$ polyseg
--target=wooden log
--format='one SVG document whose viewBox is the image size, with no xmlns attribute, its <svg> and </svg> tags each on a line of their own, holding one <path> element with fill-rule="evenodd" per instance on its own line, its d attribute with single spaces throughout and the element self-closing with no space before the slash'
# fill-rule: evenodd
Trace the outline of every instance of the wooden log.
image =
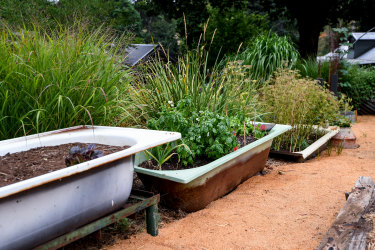
<svg viewBox="0 0 375 250">
<path fill-rule="evenodd" d="M 337 250 L 366 249 L 367 243 L 367 233 L 372 230 L 372 224 L 365 223 L 363 216 L 375 201 L 375 183 L 371 177 L 365 177 L 361 176 L 357 181 L 344 206 L 340 211 L 336 219 L 329 229 L 318 248 L 320 250 Z"/>
</svg>

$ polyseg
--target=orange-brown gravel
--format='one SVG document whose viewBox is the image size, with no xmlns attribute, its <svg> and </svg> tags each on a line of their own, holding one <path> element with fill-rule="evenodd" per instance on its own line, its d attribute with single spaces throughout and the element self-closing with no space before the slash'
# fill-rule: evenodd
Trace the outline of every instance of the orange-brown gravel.
<svg viewBox="0 0 375 250">
<path fill-rule="evenodd" d="M 153 237 L 144 232 L 137 234 L 126 240 L 117 241 L 114 246 L 108 247 L 110 249 L 252 249 L 316 249 L 330 225 L 345 202 L 344 192 L 350 191 L 357 179 L 361 176 L 370 176 L 375 179 L 375 116 L 362 116 L 353 127 L 360 149 L 344 149 L 340 156 L 333 150 L 330 156 L 324 155 L 301 164 L 293 163 L 276 167 L 268 174 L 264 176 L 256 176 L 241 184 L 237 189 L 226 196 L 213 202 L 205 209 L 188 215 L 183 219 L 167 224 L 159 230 L 159 236 Z"/>
</svg>

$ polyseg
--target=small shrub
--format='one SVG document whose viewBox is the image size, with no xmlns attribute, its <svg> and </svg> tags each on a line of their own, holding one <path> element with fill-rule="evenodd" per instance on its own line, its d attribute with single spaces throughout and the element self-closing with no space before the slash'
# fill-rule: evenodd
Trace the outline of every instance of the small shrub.
<svg viewBox="0 0 375 250">
<path fill-rule="evenodd" d="M 148 153 L 157 163 L 159 167 L 177 153 L 182 165 L 193 164 L 195 159 L 204 157 L 203 158 L 214 160 L 223 156 L 235 150 L 238 145 L 236 135 L 243 136 L 252 136 L 259 139 L 266 134 L 260 125 L 254 125 L 255 120 L 260 117 L 255 114 L 252 119 L 243 115 L 230 116 L 228 117 L 206 110 L 196 112 L 191 105 L 192 101 L 188 96 L 178 102 L 175 107 L 171 102 L 169 107 L 164 107 L 157 118 L 150 119 L 147 124 L 148 128 L 161 130 L 181 132 L 182 138 L 180 144 L 173 143 L 154 148 Z M 247 145 L 245 139 L 243 144 Z"/>
<path fill-rule="evenodd" d="M 374 67 L 361 67 L 357 65 L 344 64 L 343 69 L 339 72 L 341 73 L 339 87 L 340 85 L 340 91 L 346 95 L 352 100 L 352 104 L 355 109 L 359 109 L 360 106 L 363 101 L 367 101 L 371 99 L 375 99 L 375 71 Z"/>
<path fill-rule="evenodd" d="M 301 78 L 297 71 L 286 69 L 278 71 L 268 84 L 261 89 L 261 95 L 260 100 L 266 112 L 271 112 L 263 118 L 269 122 L 285 124 L 289 124 L 293 127 L 291 131 L 275 138 L 273 145 L 276 150 L 282 149 L 292 151 L 301 151 L 309 145 L 309 141 L 313 140 L 321 136 L 321 133 L 313 127 L 313 125 L 326 126 L 331 122 L 336 121 L 343 101 L 338 101 L 336 97 L 331 94 L 328 90 L 318 85 L 317 82 L 308 78 Z"/>
<path fill-rule="evenodd" d="M 185 98 L 178 102 L 176 107 L 164 108 L 160 113 L 160 117 L 156 119 L 155 118 L 148 121 L 147 126 L 151 129 L 155 129 L 180 132 L 182 136 L 181 141 L 188 147 L 180 147 L 176 148 L 176 153 L 177 152 L 183 165 L 192 164 L 195 159 L 202 156 L 205 156 L 211 159 L 216 159 L 230 152 L 232 152 L 237 145 L 236 137 L 232 134 L 232 130 L 229 118 L 222 116 L 211 111 L 206 110 L 197 112 L 191 108 L 192 99 Z"/>
</svg>

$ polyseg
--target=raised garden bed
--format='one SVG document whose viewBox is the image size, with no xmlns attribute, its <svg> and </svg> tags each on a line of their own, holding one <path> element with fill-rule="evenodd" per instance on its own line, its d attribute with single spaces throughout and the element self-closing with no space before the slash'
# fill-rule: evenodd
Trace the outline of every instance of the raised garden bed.
<svg viewBox="0 0 375 250">
<path fill-rule="evenodd" d="M 280 125 L 276 124 L 269 133 L 269 134 L 258 140 L 246 146 L 224 156 L 214 161 L 199 167 L 180 170 L 153 170 L 140 167 L 138 165 L 146 160 L 144 154 L 137 154 L 135 170 L 146 188 L 150 190 L 154 190 L 161 193 L 162 200 L 166 206 L 190 212 L 202 209 L 212 201 L 226 194 L 234 189 L 238 185 L 252 176 L 256 173 L 262 171 L 266 163 L 273 138 L 291 129 L 289 125 Z"/>
<path fill-rule="evenodd" d="M 4 186 L 34 177 L 61 169 L 66 167 L 66 159 L 69 159 L 70 155 L 69 151 L 74 147 L 86 148 L 92 146 L 95 148 L 89 153 L 100 152 L 105 155 L 106 155 L 129 148 L 129 146 L 114 146 L 99 144 L 97 144 L 67 143 L 69 144 L 65 144 L 54 146 L 33 148 L 29 150 L 0 156 L 0 187 Z"/>
<path fill-rule="evenodd" d="M 91 143 L 118 146 L 130 146 L 129 148 L 95 159 L 5 186 L 0 188 L 0 249 L 29 249 L 61 235 L 107 214 L 117 210 L 123 206 L 128 198 L 132 187 L 134 154 L 164 143 L 181 138 L 179 133 L 123 128 L 92 126 L 81 126 L 8 140 L 0 141 L 0 156 L 11 154 L 41 147 L 47 147 L 70 143 Z"/>
<path fill-rule="evenodd" d="M 272 150 L 271 149 L 270 154 L 272 157 L 281 158 L 293 161 L 299 162 L 303 162 L 307 160 L 316 156 L 317 155 L 326 148 L 328 144 L 332 137 L 334 137 L 341 130 L 337 127 L 331 127 L 326 129 L 322 128 L 317 128 L 325 133 L 325 134 L 302 151 L 292 152 L 284 150 L 278 150 L 280 151 Z"/>
</svg>

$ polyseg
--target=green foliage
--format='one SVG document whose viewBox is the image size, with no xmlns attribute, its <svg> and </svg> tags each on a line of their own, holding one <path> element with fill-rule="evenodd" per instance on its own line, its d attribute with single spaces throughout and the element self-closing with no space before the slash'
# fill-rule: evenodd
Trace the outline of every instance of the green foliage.
<svg viewBox="0 0 375 250">
<path fill-rule="evenodd" d="M 212 43 L 209 44 L 211 57 L 211 62 L 214 62 L 218 55 L 220 59 L 225 55 L 236 53 L 241 45 L 245 47 L 250 44 L 252 39 L 253 39 L 258 35 L 267 31 L 268 27 L 267 17 L 257 14 L 249 12 L 245 7 L 239 8 L 232 7 L 221 9 L 217 7 L 215 8 L 208 6 L 209 18 L 208 24 L 204 39 L 212 39 Z"/>
<path fill-rule="evenodd" d="M 237 144 L 236 137 L 232 134 L 232 130 L 229 118 L 217 114 L 207 110 L 198 112 L 191 108 L 192 106 L 192 99 L 186 98 L 178 102 L 176 107 L 163 108 L 163 109 L 160 113 L 160 117 L 156 119 L 155 118 L 148 121 L 147 126 L 151 129 L 155 129 L 180 132 L 182 136 L 182 142 L 189 147 L 178 147 L 176 150 L 180 158 L 183 165 L 192 164 L 196 158 L 204 156 L 211 159 L 216 159 L 233 151 Z"/>
<path fill-rule="evenodd" d="M 116 221 L 115 226 L 121 230 L 119 231 L 125 232 L 132 224 L 132 222 L 127 218 L 123 218 L 123 219 Z"/>
<path fill-rule="evenodd" d="M 341 155 L 342 152 L 344 148 L 344 142 L 342 142 L 336 147 L 336 151 L 337 155 Z"/>
<path fill-rule="evenodd" d="M 260 139 L 266 135 L 266 131 L 262 130 L 262 125 L 258 124 L 255 123 L 258 117 L 254 117 L 252 121 L 249 117 L 245 117 L 241 115 L 237 115 L 235 116 L 231 116 L 229 117 L 230 121 L 230 125 L 235 135 L 246 136 L 250 135 L 256 138 L 256 139 Z"/>
<path fill-rule="evenodd" d="M 348 46 L 350 48 L 354 45 L 348 41 L 348 38 L 351 33 L 349 29 L 350 28 L 344 27 L 340 27 L 338 28 L 334 28 L 332 29 L 336 34 L 338 36 L 339 40 L 341 46 Z M 342 51 L 339 52 L 342 53 Z"/>
<path fill-rule="evenodd" d="M 340 128 L 351 127 L 351 122 L 348 117 L 343 116 L 342 117 L 338 117 L 338 119 L 332 123 L 332 125 L 342 127 Z"/>
<path fill-rule="evenodd" d="M 175 19 L 168 20 L 164 15 L 157 15 L 159 16 L 147 17 L 147 22 L 145 32 L 141 34 L 144 39 L 145 43 L 160 43 L 167 52 L 172 56 L 176 56 L 178 51 L 178 47 L 176 37 L 176 28 L 177 24 Z"/>
<path fill-rule="evenodd" d="M 255 83 L 251 81 L 245 74 L 248 68 L 237 63 L 228 63 L 225 68 L 221 71 L 216 64 L 210 69 L 208 69 L 207 62 L 207 53 L 203 50 L 195 50 L 187 53 L 184 58 L 180 58 L 177 64 L 165 63 L 158 60 L 143 67 L 131 90 L 131 103 L 136 111 L 145 120 L 154 117 L 157 113 L 161 111 L 161 107 L 172 105 L 177 103 L 186 96 L 191 97 L 191 109 L 197 112 L 203 110 L 208 110 L 219 114 L 236 113 L 236 112 L 245 113 L 252 111 L 255 101 Z"/>
<path fill-rule="evenodd" d="M 190 151 L 189 147 L 185 144 L 181 144 L 173 146 L 172 143 L 168 143 L 161 146 L 158 146 L 146 151 L 146 155 L 147 155 L 156 161 L 160 171 L 161 169 L 163 164 L 169 160 L 173 155 L 178 154 L 174 151 L 180 147 L 185 147 L 184 151 L 186 151 L 190 152 Z"/>
<path fill-rule="evenodd" d="M 272 33 L 267 34 L 258 36 L 250 46 L 246 48 L 243 52 L 236 57 L 237 60 L 241 60 L 243 65 L 251 65 L 250 78 L 258 81 L 263 82 L 269 79 L 277 68 L 290 67 L 296 62 L 298 57 L 298 53 L 291 42 L 288 37 L 281 37 Z"/>
<path fill-rule="evenodd" d="M 139 34 L 141 26 L 141 21 L 139 13 L 135 9 L 132 3 L 128 0 L 118 0 L 114 1 L 100 0 L 59 0 L 57 4 L 46 0 L 32 0 L 28 1 L 18 0 L 0 0 L 0 19 L 9 25 L 17 27 L 21 27 L 25 26 L 30 29 L 35 22 L 46 29 L 53 29 L 57 26 L 63 25 L 68 27 L 74 24 L 75 20 L 80 20 L 92 29 L 96 29 L 103 24 L 119 31 L 129 30 Z"/>
<path fill-rule="evenodd" d="M 92 14 L 98 14 L 102 16 L 105 14 L 106 17 L 110 18 L 110 23 L 115 30 L 124 31 L 129 30 L 139 35 L 141 30 L 141 18 L 139 12 L 135 8 L 133 4 L 128 0 L 105 1 L 101 0 L 100 2 L 102 6 L 108 9 L 107 13 L 103 13 L 98 11 Z"/>
<path fill-rule="evenodd" d="M 319 78 L 319 62 L 315 59 L 317 58 L 309 58 L 307 59 L 299 59 L 293 68 L 299 71 L 300 75 L 303 77 L 308 77 L 312 79 L 316 79 Z M 330 63 L 328 62 L 321 62 L 320 65 L 320 78 L 322 78 L 327 81 L 328 80 Z"/>
<path fill-rule="evenodd" d="M 89 33 L 78 27 L 74 29 L 59 29 L 46 35 L 39 27 L 31 31 L 21 29 L 15 32 L 3 26 L 0 31 L 0 139 L 4 139 L 83 124 L 112 125 L 119 123 L 126 118 L 123 104 L 128 85 L 128 72 L 123 69 L 122 62 L 116 55 L 118 47 L 112 47 L 111 44 L 124 45 L 125 40 L 118 39 L 114 40 L 100 29 Z"/>
<path fill-rule="evenodd" d="M 271 113 L 265 116 L 265 121 L 283 124 L 291 124 L 292 130 L 274 139 L 273 146 L 276 150 L 300 151 L 307 147 L 312 135 L 315 139 L 319 137 L 319 131 L 315 129 L 313 125 L 323 126 L 324 127 L 331 122 L 336 121 L 344 101 L 339 101 L 326 89 L 318 85 L 315 81 L 308 78 L 301 78 L 297 72 L 292 70 L 284 69 L 277 72 L 268 85 L 264 86 L 261 90 L 261 101 L 266 111 Z"/>
<path fill-rule="evenodd" d="M 340 91 L 346 95 L 352 100 L 352 104 L 355 109 L 359 109 L 359 107 L 363 101 L 367 101 L 375 98 L 375 71 L 374 67 L 361 67 L 357 65 L 344 64 L 344 67 L 340 71 L 341 75 L 340 76 L 340 81 L 339 85 L 340 87 Z"/>
</svg>

